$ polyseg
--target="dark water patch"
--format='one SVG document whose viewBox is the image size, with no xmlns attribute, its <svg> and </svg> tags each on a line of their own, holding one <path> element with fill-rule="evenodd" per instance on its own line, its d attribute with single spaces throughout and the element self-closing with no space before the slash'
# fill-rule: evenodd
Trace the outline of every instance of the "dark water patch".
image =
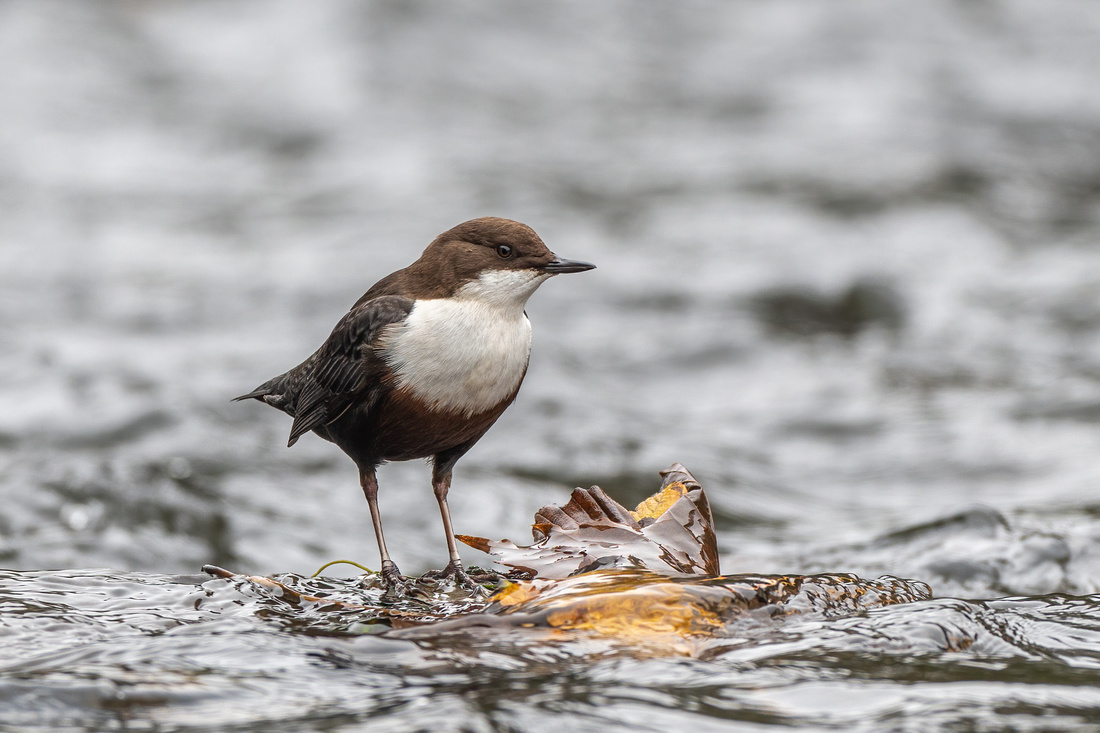
<svg viewBox="0 0 1100 733">
<path fill-rule="evenodd" d="M 943 202 L 965 204 L 981 197 L 993 183 L 988 172 L 965 166 L 949 166 L 939 171 L 929 179 L 901 183 L 893 182 L 862 186 L 849 180 L 805 179 L 752 180 L 742 185 L 744 191 L 757 195 L 792 198 L 829 215 L 842 218 L 852 218 L 879 215 L 892 208 L 922 206 Z"/>
<path fill-rule="evenodd" d="M 960 363 L 947 356 L 941 355 L 934 358 L 928 358 L 920 354 L 899 354 L 884 361 L 881 371 L 882 382 L 889 388 L 915 390 L 924 392 L 957 388 L 1004 387 L 1011 381 L 1011 376 L 996 372 L 990 376 L 982 367 L 967 363 Z"/>
<path fill-rule="evenodd" d="M 985 128 L 979 133 L 990 148 L 1011 149 L 1016 151 L 998 171 L 999 175 L 988 201 L 989 221 L 1014 243 L 1030 246 L 1045 246 L 1055 242 L 1080 240 L 1080 235 L 1094 229 L 1100 220 L 1100 211 L 1097 206 L 1097 142 L 1100 138 L 1100 128 L 1094 120 L 1085 117 L 1056 121 L 1029 114 L 1006 114 L 984 120 Z"/>
<path fill-rule="evenodd" d="M 759 293 L 750 300 L 750 308 L 759 321 L 773 334 L 798 337 L 804 337 L 822 334 L 833 334 L 850 338 L 875 325 L 895 332 L 904 325 L 904 309 L 900 295 L 890 286 L 881 282 L 857 281 L 839 293 L 830 295 L 808 289 L 781 287 Z"/>
<path fill-rule="evenodd" d="M 1100 222 L 1096 146 L 1100 133 L 1093 120 L 1065 121 L 1058 123 L 982 109 L 975 119 L 955 119 L 970 148 L 959 152 L 954 161 L 945 159 L 933 173 L 880 180 L 826 178 L 817 172 L 800 177 L 788 175 L 778 178 L 752 177 L 740 184 L 741 191 L 754 196 L 784 198 L 839 219 L 880 217 L 897 210 L 948 204 L 967 210 L 1017 245 L 1044 246 L 1054 242 L 1079 241 Z"/>
<path fill-rule="evenodd" d="M 648 365 L 651 372 L 660 369 L 679 373 L 690 372 L 705 373 L 723 365 L 729 365 L 749 357 L 749 351 L 738 344 L 724 343 L 710 343 L 691 348 L 678 349 L 676 353 L 650 360 Z M 641 371 L 645 366 L 639 364 L 625 366 Z"/>
<path fill-rule="evenodd" d="M 1055 421 L 1068 421 L 1090 423 L 1100 422 L 1100 400 L 1094 401 L 1052 403 L 1039 403 L 1025 404 L 1013 410 L 1013 417 L 1022 421 L 1042 420 Z"/>
<path fill-rule="evenodd" d="M 665 292 L 648 292 L 644 296 L 630 295 L 620 299 L 621 306 L 637 311 L 652 310 L 657 312 L 678 315 L 687 313 L 699 306 L 698 301 L 692 294 L 678 291 L 669 291 Z"/>
<path fill-rule="evenodd" d="M 1009 530 L 1009 524 L 1005 517 L 991 507 L 977 506 L 940 518 L 890 533 L 874 540 L 870 545 L 881 548 L 904 545 L 909 545 L 915 542 L 937 542 L 946 537 L 962 534 L 990 538 Z"/>
<path fill-rule="evenodd" d="M 83 431 L 70 433 L 52 437 L 61 449 L 102 449 L 130 442 L 144 438 L 151 433 L 171 427 L 175 419 L 170 413 L 164 410 L 156 409 L 123 420 L 117 424 L 91 427 Z"/>
<path fill-rule="evenodd" d="M 322 150 L 328 139 L 322 132 L 302 127 L 297 127 L 285 121 L 253 118 L 239 121 L 231 120 L 221 131 L 224 137 L 218 142 L 230 149 L 237 150 L 254 148 L 281 162 L 301 163 Z"/>
<path fill-rule="evenodd" d="M 1100 328 L 1100 303 L 1096 302 L 1093 296 L 1096 291 L 1096 285 L 1068 294 L 1064 301 L 1054 304 L 1050 309 L 1050 316 L 1053 322 L 1065 330 L 1072 333 L 1084 335 L 1090 334 Z"/>
<path fill-rule="evenodd" d="M 818 420 L 797 420 L 784 423 L 777 429 L 781 434 L 792 436 L 803 436 L 818 439 L 841 442 L 866 439 L 882 433 L 885 426 L 883 422 L 878 420 L 866 420 L 846 421 L 822 419 Z"/>
<path fill-rule="evenodd" d="M 1029 684 L 1040 685 L 1091 686 L 1095 680 L 1096 668 L 1070 666 L 1058 660 L 1044 658 L 975 656 L 968 659 L 961 656 L 963 650 L 950 650 L 940 653 L 919 654 L 900 659 L 884 660 L 882 656 L 868 652 L 827 652 L 823 654 L 792 654 L 782 659 L 782 664 L 801 664 L 805 666 L 831 670 L 848 679 L 881 680 L 912 684 L 923 683 L 989 683 L 999 685 Z"/>
</svg>

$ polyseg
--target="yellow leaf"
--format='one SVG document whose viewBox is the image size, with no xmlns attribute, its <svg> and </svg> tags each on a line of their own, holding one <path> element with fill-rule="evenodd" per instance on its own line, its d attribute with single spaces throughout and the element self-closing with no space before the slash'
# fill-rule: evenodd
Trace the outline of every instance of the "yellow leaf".
<svg viewBox="0 0 1100 733">
<path fill-rule="evenodd" d="M 686 494 L 690 490 L 683 483 L 678 481 L 670 484 L 659 492 L 653 495 L 638 505 L 634 511 L 630 512 L 636 521 L 648 518 L 657 519 L 667 511 L 675 502 Z"/>
</svg>

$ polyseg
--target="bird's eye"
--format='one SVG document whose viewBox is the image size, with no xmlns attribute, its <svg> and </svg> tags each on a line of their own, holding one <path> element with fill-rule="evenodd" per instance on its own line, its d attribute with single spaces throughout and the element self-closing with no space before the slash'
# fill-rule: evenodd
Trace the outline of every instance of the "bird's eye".
<svg viewBox="0 0 1100 733">
<path fill-rule="evenodd" d="M 497 246 L 496 250 L 499 256 L 503 258 L 508 258 L 512 256 L 513 252 L 513 249 L 510 245 L 502 244 Z"/>
</svg>

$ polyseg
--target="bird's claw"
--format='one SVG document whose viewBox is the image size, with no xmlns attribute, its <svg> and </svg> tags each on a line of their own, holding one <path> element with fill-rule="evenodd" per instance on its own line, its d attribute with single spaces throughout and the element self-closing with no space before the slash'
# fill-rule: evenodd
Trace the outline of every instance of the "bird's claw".
<svg viewBox="0 0 1100 733">
<path fill-rule="evenodd" d="M 486 597 L 488 594 L 485 588 L 471 579 L 460 561 L 451 560 L 443 570 L 437 571 L 430 571 L 424 574 L 424 578 L 439 582 L 449 580 L 459 587 L 470 592 L 473 597 Z"/>
<path fill-rule="evenodd" d="M 386 560 L 382 562 L 381 573 L 383 584 L 385 589 L 383 597 L 391 599 L 397 599 L 405 597 L 411 587 L 408 579 L 401 574 L 395 563 L 390 560 Z"/>
</svg>

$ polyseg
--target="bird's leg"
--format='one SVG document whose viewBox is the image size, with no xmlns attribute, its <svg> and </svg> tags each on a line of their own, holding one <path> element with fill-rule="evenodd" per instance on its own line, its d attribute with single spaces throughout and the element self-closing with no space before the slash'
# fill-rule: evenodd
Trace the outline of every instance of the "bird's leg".
<svg viewBox="0 0 1100 733">
<path fill-rule="evenodd" d="M 452 477 L 451 470 L 442 471 L 433 468 L 433 488 L 443 522 L 449 554 L 449 563 L 442 571 L 429 573 L 425 575 L 439 580 L 451 578 L 460 586 L 479 594 L 484 593 L 484 589 L 473 581 L 466 572 L 458 552 L 457 542 L 453 531 L 447 499 Z"/>
<path fill-rule="evenodd" d="M 438 503 L 444 528 L 449 554 L 449 564 L 444 572 L 450 574 L 453 569 L 462 572 L 463 566 L 458 552 L 456 539 L 454 534 L 447 501 L 452 475 L 448 473 L 438 477 L 433 477 L 433 490 Z"/>
<path fill-rule="evenodd" d="M 378 486 L 374 470 L 368 470 L 360 469 L 360 478 L 362 488 L 368 503 L 381 559 L 381 573 L 387 594 L 398 595 L 403 595 L 407 587 L 407 580 L 400 572 L 397 566 L 390 558 L 385 542 L 377 500 Z"/>
</svg>

